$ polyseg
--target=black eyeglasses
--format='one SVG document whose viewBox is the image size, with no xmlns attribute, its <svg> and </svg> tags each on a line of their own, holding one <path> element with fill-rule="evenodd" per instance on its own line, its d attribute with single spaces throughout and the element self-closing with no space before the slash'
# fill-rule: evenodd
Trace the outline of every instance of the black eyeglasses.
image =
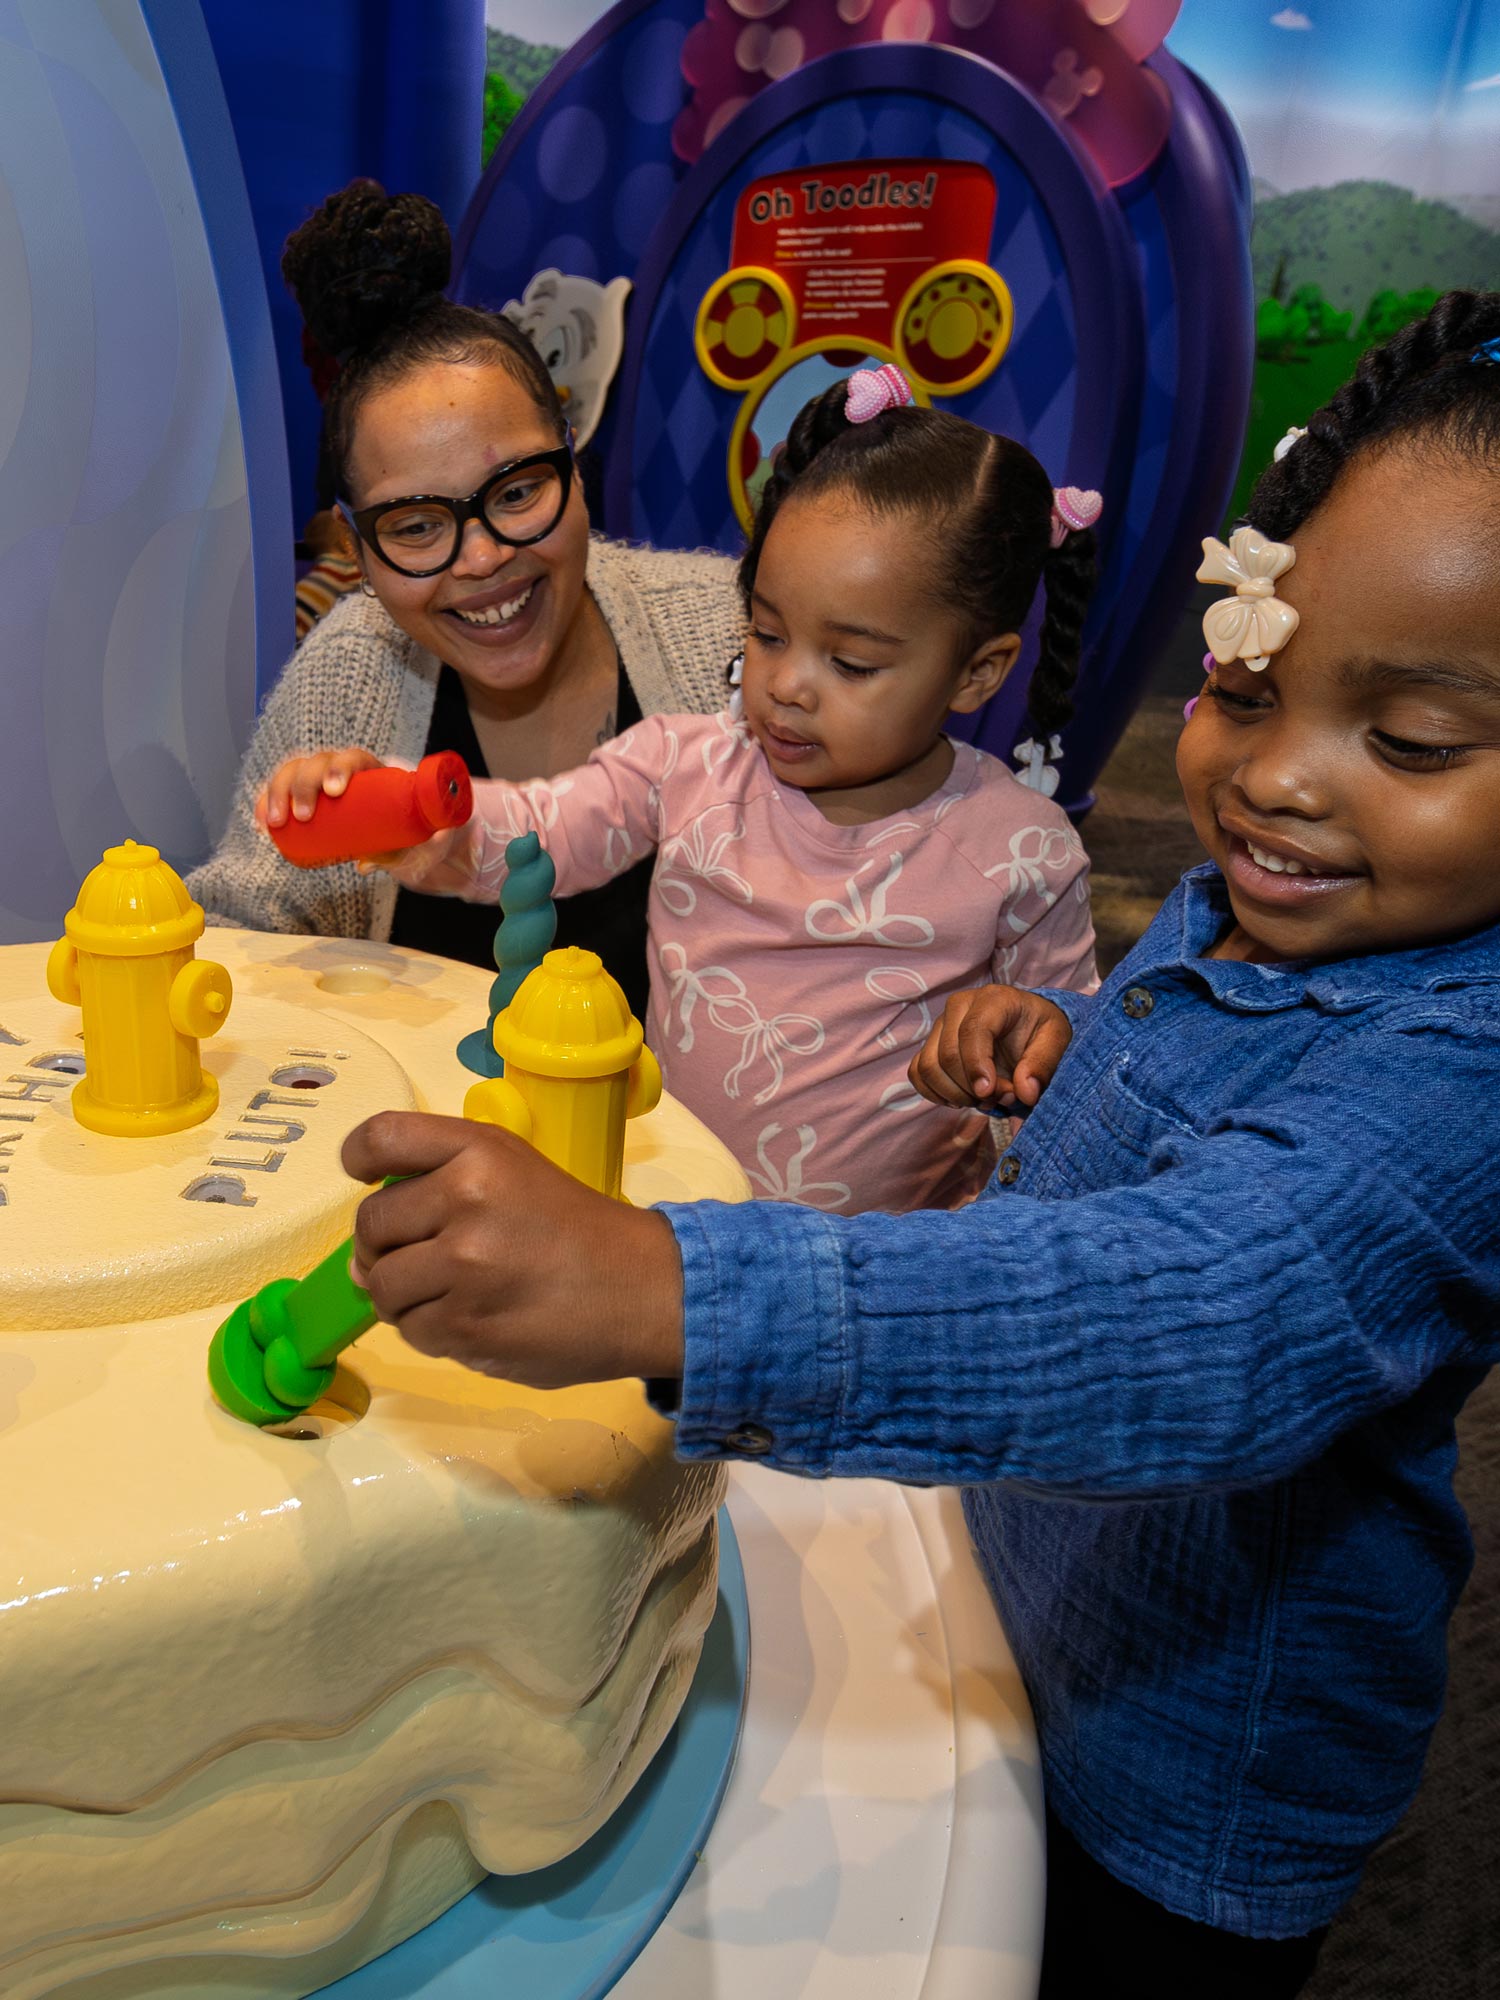
<svg viewBox="0 0 1500 2000">
<path fill-rule="evenodd" d="M 450 567 L 459 554 L 468 521 L 477 519 L 494 541 L 506 547 L 527 547 L 545 538 L 559 523 L 570 496 L 574 467 L 572 437 L 552 450 L 529 455 L 499 468 L 468 499 L 420 495 L 385 501 L 353 512 L 341 502 L 340 507 L 358 535 L 388 567 L 407 577 L 420 578 L 436 575 Z"/>
</svg>

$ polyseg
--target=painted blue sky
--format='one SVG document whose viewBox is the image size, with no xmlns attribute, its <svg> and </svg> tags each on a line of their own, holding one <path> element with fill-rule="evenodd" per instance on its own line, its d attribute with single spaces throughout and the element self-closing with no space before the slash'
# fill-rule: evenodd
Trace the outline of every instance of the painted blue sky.
<svg viewBox="0 0 1500 2000">
<path fill-rule="evenodd" d="M 1288 86 L 1364 112 L 1427 115 L 1444 91 L 1474 98 L 1464 87 L 1493 77 L 1500 86 L 1500 5 L 1491 0 L 1309 0 L 1277 7 L 1272 0 L 1186 0 L 1168 41 L 1173 51 L 1212 81 L 1230 84 L 1247 99 L 1275 96 Z"/>
<path fill-rule="evenodd" d="M 1274 0 L 1185 0 L 1168 45 L 1222 96 L 1242 128 L 1255 173 L 1282 188 L 1372 176 L 1390 179 L 1424 194 L 1457 197 L 1500 196 L 1500 0 L 1308 0 L 1277 6 Z"/>
</svg>

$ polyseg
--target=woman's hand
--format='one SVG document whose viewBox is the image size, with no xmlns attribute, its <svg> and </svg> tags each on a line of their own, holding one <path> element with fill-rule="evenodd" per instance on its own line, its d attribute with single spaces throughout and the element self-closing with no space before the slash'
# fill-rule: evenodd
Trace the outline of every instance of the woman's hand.
<svg viewBox="0 0 1500 2000">
<path fill-rule="evenodd" d="M 993 986 L 948 997 L 942 1021 L 909 1066 L 909 1079 L 920 1094 L 939 1105 L 965 1107 L 970 1104 L 1033 1107 L 1046 1087 L 1070 1041 L 1072 1031 L 1066 1015 L 1055 1004 L 1025 990 L 1007 986 Z"/>
<path fill-rule="evenodd" d="M 675 1236 L 664 1216 L 601 1196 L 557 1168 L 518 1138 L 496 1127 L 456 1118 L 387 1111 L 364 1122 L 343 1143 L 344 1169 L 362 1182 L 414 1175 L 367 1197 L 359 1208 L 355 1232 L 355 1274 L 384 1318 L 419 1351 L 540 1389 L 629 1376 L 677 1376 L 683 1367 L 683 1278 Z"/>
<path fill-rule="evenodd" d="M 364 748 L 355 746 L 301 756 L 284 761 L 273 773 L 256 800 L 254 811 L 257 822 L 265 829 L 282 826 L 290 817 L 303 822 L 311 819 L 321 795 L 336 798 L 344 792 L 351 777 L 360 771 L 383 768 L 382 761 Z"/>
</svg>

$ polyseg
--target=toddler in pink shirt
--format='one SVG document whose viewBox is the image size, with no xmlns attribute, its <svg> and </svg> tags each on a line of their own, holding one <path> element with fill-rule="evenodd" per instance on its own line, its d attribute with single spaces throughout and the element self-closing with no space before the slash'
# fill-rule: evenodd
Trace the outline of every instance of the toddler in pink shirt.
<svg viewBox="0 0 1500 2000">
<path fill-rule="evenodd" d="M 930 1107 L 909 1084 L 906 1068 L 951 995 L 992 983 L 1089 989 L 1096 983 L 1085 855 L 1064 812 L 993 758 L 942 734 L 947 713 L 978 709 L 1016 662 L 1024 616 L 1043 576 L 1048 603 L 1029 710 L 1043 740 L 1066 720 L 1093 560 L 1095 495 L 1054 494 L 1031 453 L 948 414 L 914 407 L 900 372 L 888 366 L 837 385 L 801 412 L 767 484 L 740 575 L 750 616 L 740 697 L 720 716 L 652 716 L 600 748 L 583 767 L 547 781 L 476 783 L 473 820 L 383 864 L 407 887 L 497 901 L 511 838 L 535 830 L 554 859 L 560 896 L 600 885 L 656 849 L 648 919 L 651 1001 L 647 1032 L 668 1088 L 727 1143 L 761 1194 L 844 1213 L 956 1206 L 976 1194 L 994 1166 L 993 1127 L 981 1112 Z M 263 814 L 285 813 L 295 766 L 283 766 L 266 790 Z M 347 751 L 321 761 L 330 790 L 370 758 Z"/>
<path fill-rule="evenodd" d="M 562 896 L 600 884 L 657 849 L 647 922 L 651 1001 L 646 1033 L 669 1089 L 727 1143 L 761 1194 L 844 1212 L 954 1206 L 976 1194 L 994 1164 L 989 1121 L 977 1111 L 933 1112 L 907 1081 L 907 1067 L 950 995 L 987 983 L 1088 988 L 1095 975 L 1084 856 L 1064 813 L 981 751 L 953 744 L 950 772 L 919 802 L 870 822 L 830 823 L 811 794 L 779 779 L 743 718 L 652 716 L 599 749 L 584 767 L 551 781 L 477 784 L 475 816 L 442 854 L 417 849 L 397 871 L 405 884 L 497 901 L 509 839 L 535 829 L 553 858 Z"/>
</svg>

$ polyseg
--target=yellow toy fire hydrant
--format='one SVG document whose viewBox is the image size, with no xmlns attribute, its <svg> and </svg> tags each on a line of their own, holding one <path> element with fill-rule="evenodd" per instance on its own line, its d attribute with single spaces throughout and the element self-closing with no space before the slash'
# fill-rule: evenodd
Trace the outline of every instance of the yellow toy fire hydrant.
<svg viewBox="0 0 1500 2000">
<path fill-rule="evenodd" d="M 116 1136 L 155 1136 L 186 1129 L 209 1117 L 218 1105 L 218 1081 L 201 1069 L 198 1041 L 225 1025 L 233 995 L 230 977 L 223 965 L 195 959 L 195 942 L 205 929 L 204 910 L 191 899 L 181 879 L 152 846 L 129 841 L 110 849 L 86 878 L 65 921 L 65 937 L 53 946 L 47 965 L 47 986 L 56 999 L 82 1008 L 85 1074 L 71 1095 L 74 1118 L 87 1129 Z"/>
<path fill-rule="evenodd" d="M 505 1065 L 504 1077 L 476 1083 L 465 1096 L 464 1116 L 510 1130 L 563 1169 L 599 1192 L 620 1200 L 625 1121 L 653 1110 L 662 1093 L 661 1073 L 621 989 L 594 952 L 572 946 L 548 952 L 493 1023 L 493 1042 Z"/>
</svg>

